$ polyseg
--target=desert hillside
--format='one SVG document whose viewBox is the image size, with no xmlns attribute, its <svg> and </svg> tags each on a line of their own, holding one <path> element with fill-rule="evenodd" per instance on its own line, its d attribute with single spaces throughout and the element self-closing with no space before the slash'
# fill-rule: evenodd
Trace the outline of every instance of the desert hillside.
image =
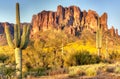
<svg viewBox="0 0 120 79">
<path fill-rule="evenodd" d="M 55 75 L 59 76 L 58 74 L 64 74 L 63 77 L 65 76 L 65 79 L 83 78 L 83 77 L 88 78 L 103 78 L 102 76 L 106 75 L 110 75 L 112 78 L 117 78 L 120 76 L 116 75 L 116 74 L 120 74 L 120 68 L 119 64 L 120 56 L 120 36 L 118 33 L 118 29 L 114 28 L 114 25 L 110 28 L 108 28 L 107 20 L 109 18 L 106 12 L 101 15 L 97 15 L 99 14 L 95 11 L 91 10 L 86 11 L 86 10 L 81 11 L 80 7 L 74 6 L 64 7 L 60 5 L 59 4 L 56 11 L 46 11 L 44 10 L 40 12 L 33 15 L 31 21 L 31 23 L 20 23 L 20 18 L 17 16 L 17 23 L 15 24 L 7 22 L 0 22 L 0 63 L 1 61 L 0 67 L 3 74 L 2 75 L 6 76 L 6 74 L 10 76 L 11 77 L 15 75 L 15 65 L 16 67 L 15 58 L 16 56 L 14 52 L 14 49 L 20 49 L 22 53 L 21 56 L 21 60 L 22 68 L 21 68 L 23 75 L 24 78 L 29 77 L 30 79 L 35 77 L 42 78 L 48 78 L 49 76 L 53 77 L 53 75 Z M 17 9 L 16 9 L 18 12 L 15 13 L 18 15 L 19 13 L 19 8 L 18 10 L 19 4 L 17 3 L 16 5 Z M 114 77 L 110 73 L 115 73 L 115 77 Z M 29 28 L 25 26 L 30 26 L 30 34 L 29 32 Z M 12 48 L 7 45 L 10 44 L 13 46 Z M 60 79 L 64 79 L 61 75 L 60 76 Z M 5 71 L 1 69 L 6 69 L 6 71 Z"/>
</svg>

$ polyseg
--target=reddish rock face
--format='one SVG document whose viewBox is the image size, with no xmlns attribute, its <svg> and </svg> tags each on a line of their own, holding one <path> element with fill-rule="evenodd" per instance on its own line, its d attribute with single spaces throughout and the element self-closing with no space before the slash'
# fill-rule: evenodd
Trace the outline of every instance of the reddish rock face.
<svg viewBox="0 0 120 79">
<path fill-rule="evenodd" d="M 118 31 L 118 29 L 116 29 L 116 32 L 115 33 L 117 38 L 119 36 Z"/>
<path fill-rule="evenodd" d="M 113 27 L 109 29 L 111 36 L 114 37 L 115 35 L 115 30 L 113 26 L 111 26 Z"/>
<path fill-rule="evenodd" d="M 32 21 L 32 27 L 33 25 L 32 33 L 35 33 L 41 30 L 43 30 L 43 31 L 47 29 L 54 28 L 59 29 L 57 28 L 62 29 L 64 29 L 61 27 L 66 26 L 71 26 L 75 28 L 78 26 L 80 26 L 80 22 L 82 17 L 81 16 L 81 9 L 80 11 L 79 7 L 73 6 L 71 6 L 67 8 L 67 7 L 65 8 L 60 5 L 57 7 L 57 11 L 56 12 L 46 11 L 42 11 L 42 12 L 38 14 L 33 16 Z"/>
<path fill-rule="evenodd" d="M 107 31 L 108 30 L 107 21 L 107 17 L 108 19 L 107 13 L 104 13 L 101 17 L 101 21 L 100 19 L 101 23 L 101 27 L 102 26 L 104 31 Z"/>
<path fill-rule="evenodd" d="M 65 30 L 67 33 L 76 35 L 76 33 L 81 31 L 86 28 L 86 29 L 90 29 L 92 32 L 96 32 L 98 20 L 98 18 L 100 18 L 100 22 L 102 29 L 103 27 L 103 32 L 106 31 L 108 31 L 107 19 L 108 19 L 107 13 L 103 13 L 101 17 L 99 17 L 99 16 L 96 12 L 92 10 L 88 10 L 88 12 L 84 10 L 85 11 L 81 11 L 79 7 L 76 6 L 64 7 L 60 5 L 59 5 L 56 12 L 48 11 L 43 11 L 33 16 L 32 21 L 32 34 L 33 34 L 40 31 L 40 30 L 44 30 L 42 31 L 53 28 L 56 29 L 61 30 Z M 114 36 L 114 35 L 118 36 L 118 32 L 117 30 L 115 31 L 113 27 L 111 30 L 110 28 L 111 35 Z"/>
<path fill-rule="evenodd" d="M 119 37 L 118 30 L 119 29 L 116 29 L 112 26 L 109 30 L 110 35 L 113 37 Z"/>
<path fill-rule="evenodd" d="M 85 27 L 86 25 L 88 29 L 89 28 L 93 29 L 93 31 L 96 31 L 97 25 L 98 15 L 95 11 L 89 10 L 85 19 Z"/>
<path fill-rule="evenodd" d="M 79 7 L 76 6 L 64 7 L 60 5 L 57 7 L 57 11 L 56 12 L 48 11 L 43 11 L 39 13 L 38 14 L 33 16 L 32 21 L 32 25 L 33 27 L 32 32 L 33 34 L 41 30 L 44 30 L 42 31 L 53 28 L 60 29 L 65 29 L 62 27 L 66 27 L 68 28 L 69 26 L 69 29 L 67 29 L 71 35 L 72 32 L 73 33 L 70 28 L 72 28 L 72 30 L 74 30 L 74 35 L 76 31 L 81 31 L 81 29 L 86 28 L 93 29 L 91 30 L 95 32 L 96 31 L 97 23 L 98 14 L 94 11 L 90 10 L 87 12 L 85 10 L 82 12 Z M 108 30 L 107 25 L 107 15 L 105 12 L 101 17 L 101 24 L 105 31 L 107 31 Z M 71 30 L 71 33 L 70 32 Z"/>
<path fill-rule="evenodd" d="M 57 8 L 57 13 L 56 11 L 57 17 L 56 15 L 57 20 L 57 24 L 61 24 L 63 21 L 65 17 L 65 10 L 60 4 Z"/>
<path fill-rule="evenodd" d="M 88 13 L 84 10 L 82 13 L 82 18 L 81 23 L 81 27 L 85 26 L 85 21 L 87 14 Z"/>
<path fill-rule="evenodd" d="M 115 37 L 120 37 L 118 33 L 118 29 L 115 30 L 113 26 L 111 29 L 108 29 L 107 22 L 107 17 L 108 19 L 107 13 L 103 13 L 101 17 L 99 17 L 99 16 L 96 12 L 92 10 L 88 10 L 88 12 L 84 10 L 82 12 L 79 7 L 76 6 L 64 7 L 60 5 L 59 5 L 56 12 L 50 11 L 45 11 L 45 10 L 35 15 L 33 15 L 31 24 L 32 26 L 31 32 L 31 36 L 32 36 L 38 32 L 40 31 L 44 31 L 48 29 L 54 30 L 53 29 L 59 30 L 63 30 L 68 34 L 74 35 L 78 36 L 81 32 L 82 31 L 84 30 L 82 29 L 86 29 L 90 30 L 90 31 L 95 33 L 98 25 L 97 26 L 98 22 L 98 18 L 100 18 L 100 22 L 102 29 L 103 27 L 103 32 L 109 32 L 110 35 L 114 37 L 117 36 Z M 0 37 L 6 34 L 4 32 L 4 27 L 5 23 L 0 23 Z M 14 24 L 6 23 L 9 25 L 12 36 L 14 32 L 14 27 L 13 29 Z M 27 23 L 21 23 L 21 26 L 25 24 Z M 28 22 L 27 25 L 29 24 L 30 25 Z"/>
</svg>

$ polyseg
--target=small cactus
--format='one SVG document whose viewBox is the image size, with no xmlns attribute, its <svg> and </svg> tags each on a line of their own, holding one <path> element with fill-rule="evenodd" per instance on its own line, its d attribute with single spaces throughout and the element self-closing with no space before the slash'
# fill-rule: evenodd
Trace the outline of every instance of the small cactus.
<svg viewBox="0 0 120 79">
<path fill-rule="evenodd" d="M 96 47 L 98 50 L 98 56 L 100 56 L 102 45 L 102 28 L 100 22 L 100 18 L 98 18 L 97 28 L 96 35 Z"/>
<path fill-rule="evenodd" d="M 9 27 L 6 23 L 5 26 L 5 30 L 7 41 L 9 46 L 15 49 L 15 54 L 16 68 L 17 72 L 16 70 L 16 74 L 18 78 L 18 79 L 22 79 L 22 50 L 26 48 L 28 44 L 29 40 L 30 28 L 30 26 L 23 26 L 23 31 L 21 36 L 20 29 L 20 14 L 19 7 L 19 3 L 16 3 L 16 24 L 14 26 L 14 41 L 12 41 L 12 39 L 9 29 Z"/>
<path fill-rule="evenodd" d="M 106 55 L 105 57 L 107 60 L 108 56 L 108 38 L 107 36 L 105 41 L 106 47 Z"/>
</svg>

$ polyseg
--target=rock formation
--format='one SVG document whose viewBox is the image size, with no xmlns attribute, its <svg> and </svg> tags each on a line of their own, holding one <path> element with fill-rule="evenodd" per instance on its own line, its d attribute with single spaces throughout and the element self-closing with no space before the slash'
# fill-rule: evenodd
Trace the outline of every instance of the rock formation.
<svg viewBox="0 0 120 79">
<path fill-rule="evenodd" d="M 115 30 L 116 37 L 118 37 L 119 36 L 118 31 L 118 29 Z"/>
<path fill-rule="evenodd" d="M 109 32 L 112 37 L 119 37 L 118 30 L 119 29 L 115 29 L 113 25 L 110 29 L 108 29 Z"/>
<path fill-rule="evenodd" d="M 101 15 L 101 21 L 100 19 L 101 23 L 101 27 L 102 26 L 104 31 L 107 31 L 108 30 L 107 21 L 107 17 L 108 19 L 107 13 L 103 13 L 102 17 Z"/>
<path fill-rule="evenodd" d="M 88 12 L 84 10 L 85 11 L 81 11 L 79 7 L 76 6 L 64 7 L 60 5 L 57 7 L 57 11 L 55 12 L 49 11 L 45 11 L 45 10 L 35 15 L 33 15 L 32 20 L 32 28 L 33 26 L 31 33 L 34 34 L 37 32 L 39 32 L 41 30 L 46 31 L 44 30 L 50 29 L 52 28 L 61 30 L 65 30 L 66 32 L 67 33 L 75 35 L 77 35 L 75 34 L 83 30 L 84 28 L 89 29 L 94 32 L 96 32 L 97 26 L 97 24 L 99 16 L 96 12 L 97 11 L 89 10 L 88 11 Z M 108 19 L 107 13 L 103 13 L 100 20 L 101 24 L 100 22 L 102 29 L 103 27 L 103 31 L 108 31 L 107 19 Z M 114 33 L 112 33 L 110 34 L 114 35 L 115 32 L 115 31 L 112 31 L 110 32 L 114 32 Z"/>
<path fill-rule="evenodd" d="M 81 9 L 80 8 L 76 6 L 64 7 L 60 5 L 57 7 L 57 11 L 53 12 L 54 11 L 47 11 L 43 10 L 43 11 L 35 15 L 33 15 L 31 23 L 32 26 L 31 31 L 31 36 L 35 34 L 41 30 L 44 31 L 48 29 L 54 30 L 53 29 L 59 30 L 63 30 L 67 33 L 69 34 L 76 35 L 76 36 L 80 34 L 83 29 L 88 29 L 93 32 L 95 33 L 96 32 L 98 19 L 100 17 L 100 22 L 102 29 L 103 27 L 103 32 L 105 31 L 109 31 L 111 36 L 115 37 L 113 36 L 119 37 L 118 33 L 118 29 L 114 29 L 114 27 L 113 27 L 110 29 L 108 29 L 107 20 L 108 18 L 107 13 L 103 13 L 101 16 L 98 15 L 96 11 L 90 10 L 86 11 L 86 10 L 81 11 Z M 0 23 L 0 37 L 2 37 L 4 33 L 4 24 L 6 23 Z M 10 27 L 11 34 L 13 34 L 14 30 L 13 31 L 14 27 L 13 29 L 14 24 L 11 24 L 6 22 Z M 31 24 L 29 23 L 22 23 L 21 25 L 21 29 L 24 24 Z"/>
</svg>

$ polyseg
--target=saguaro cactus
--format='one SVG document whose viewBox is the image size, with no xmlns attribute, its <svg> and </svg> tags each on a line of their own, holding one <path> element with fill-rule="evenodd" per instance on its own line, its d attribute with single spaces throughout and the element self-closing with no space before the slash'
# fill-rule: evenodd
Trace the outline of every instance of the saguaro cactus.
<svg viewBox="0 0 120 79">
<path fill-rule="evenodd" d="M 98 18 L 97 28 L 96 35 L 96 47 L 98 51 L 98 56 L 100 56 L 102 45 L 102 28 L 100 22 L 100 18 Z"/>
<path fill-rule="evenodd" d="M 105 57 L 107 60 L 108 56 L 108 37 L 106 35 L 106 41 L 105 39 L 106 43 L 105 41 L 106 47 L 106 56 Z"/>
<path fill-rule="evenodd" d="M 6 23 L 5 27 L 5 31 L 7 40 L 9 46 L 15 49 L 15 54 L 16 68 L 16 74 L 19 79 L 22 79 L 22 50 L 26 48 L 29 40 L 30 28 L 30 26 L 23 26 L 23 31 L 21 36 L 20 29 L 20 14 L 19 7 L 19 3 L 16 3 L 16 24 L 14 26 L 14 38 L 13 42 L 12 39 L 9 29 L 9 25 L 8 27 Z"/>
</svg>

